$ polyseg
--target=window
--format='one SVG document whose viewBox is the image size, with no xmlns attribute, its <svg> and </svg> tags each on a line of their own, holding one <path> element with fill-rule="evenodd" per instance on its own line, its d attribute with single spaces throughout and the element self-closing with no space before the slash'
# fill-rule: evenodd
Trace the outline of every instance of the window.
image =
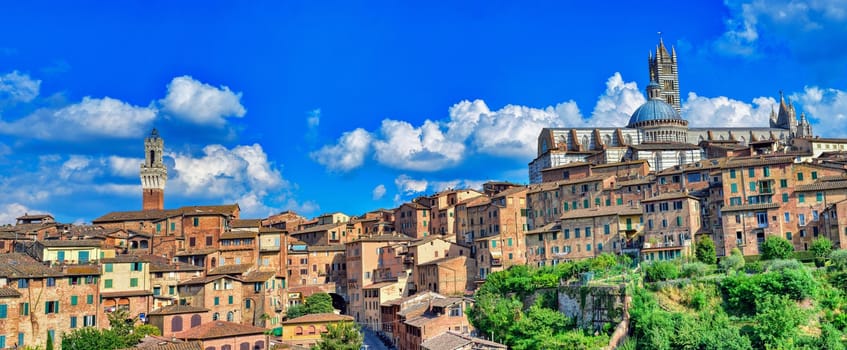
<svg viewBox="0 0 847 350">
<path fill-rule="evenodd" d="M 768 166 L 764 166 L 763 169 L 763 173 L 765 177 L 769 177 L 770 175 L 770 170 Z"/>
<path fill-rule="evenodd" d="M 130 278 L 130 287 L 138 287 L 138 278 Z"/>
<path fill-rule="evenodd" d="M 213 314 L 213 320 L 219 320 L 220 317 L 219 312 L 218 314 L 217 312 Z"/>
<path fill-rule="evenodd" d="M 792 240 L 792 233 L 789 231 L 790 232 L 786 232 L 786 239 L 788 240 Z"/>
<path fill-rule="evenodd" d="M 790 221 L 791 216 L 789 212 L 784 212 L 784 221 L 785 223 L 789 223 Z"/>
<path fill-rule="evenodd" d="M 735 169 L 730 169 L 730 177 L 731 179 L 735 179 L 736 177 L 736 173 Z"/>
<path fill-rule="evenodd" d="M 787 203 L 789 201 L 789 197 L 788 193 L 783 193 L 782 196 L 782 201 L 783 203 Z"/>
<path fill-rule="evenodd" d="M 175 222 L 171 222 L 170 225 L 170 231 L 175 231 Z"/>
<path fill-rule="evenodd" d="M 812 171 L 811 174 L 811 178 L 814 180 L 818 178 L 818 175 L 816 171 Z"/>
<path fill-rule="evenodd" d="M 804 203 L 805 201 L 805 194 L 801 194 L 803 193 L 799 194 L 798 195 L 798 202 L 800 203 Z"/>
<path fill-rule="evenodd" d="M 492 240 L 491 243 L 491 248 L 496 248 L 497 244 L 497 241 L 496 240 Z M 555 235 L 557 234 L 554 231 L 554 235 L 553 239 L 556 239 Z"/>
<path fill-rule="evenodd" d="M 755 169 L 753 168 L 748 168 L 748 176 L 752 178 L 753 177 L 755 177 Z"/>
<path fill-rule="evenodd" d="M 734 184 L 734 183 L 730 185 L 731 191 L 729 192 L 733 193 L 737 193 L 738 191 L 737 184 Z"/>
<path fill-rule="evenodd" d="M 212 246 L 212 236 L 208 236 L 205 238 L 205 242 L 206 246 Z"/>
<path fill-rule="evenodd" d="M 669 210 L 669 206 L 667 202 L 663 203 L 660 203 L 659 206 L 659 210 L 660 212 L 664 212 Z"/>
<path fill-rule="evenodd" d="M 750 183 L 749 181 L 749 187 L 750 191 L 756 191 L 756 183 L 755 181 L 751 181 Z"/>
<path fill-rule="evenodd" d="M 805 214 L 798 214 L 798 218 L 799 224 L 800 226 L 804 226 L 806 225 Z"/>
<path fill-rule="evenodd" d="M 570 230 L 568 229 L 564 229 L 563 232 L 564 239 L 569 239 L 570 237 Z"/>
<path fill-rule="evenodd" d="M 648 227 L 649 229 L 653 229 L 653 219 L 648 219 Z"/>
<path fill-rule="evenodd" d="M 662 219 L 662 225 L 663 229 L 664 227 L 668 227 L 667 219 Z"/>
<path fill-rule="evenodd" d="M 588 199 L 584 199 L 583 202 L 583 208 L 589 208 L 589 201 Z"/>
<path fill-rule="evenodd" d="M 55 287 L 56 283 L 56 279 L 53 277 L 50 277 L 46 278 L 46 283 L 47 287 Z"/>
<path fill-rule="evenodd" d="M 113 264 L 111 263 L 106 263 L 104 266 L 105 273 L 106 272 L 113 272 Z"/>
<path fill-rule="evenodd" d="M 586 251 L 589 252 L 591 251 L 591 244 L 586 244 Z"/>
<path fill-rule="evenodd" d="M 70 328 L 72 328 L 72 329 L 77 327 L 77 317 L 75 316 L 71 316 L 70 319 Z"/>
<path fill-rule="evenodd" d="M 29 314 L 29 303 L 27 302 L 23 302 L 25 303 L 19 303 L 19 312 L 21 316 L 28 316 Z"/>
<path fill-rule="evenodd" d="M 104 289 L 111 289 L 113 286 L 113 280 L 111 279 L 105 279 L 104 282 Z"/>
<path fill-rule="evenodd" d="M 59 313 L 59 301 L 49 301 L 45 302 L 45 314 L 58 313 Z"/>
<path fill-rule="evenodd" d="M 618 205 L 623 205 L 623 198 L 617 198 L 616 203 Z"/>
<path fill-rule="evenodd" d="M 233 304 L 234 300 L 233 296 L 231 295 L 229 296 L 228 297 L 228 304 Z"/>
<path fill-rule="evenodd" d="M 507 244 L 509 247 L 513 246 L 513 240 L 512 238 L 508 238 L 507 243 Z"/>
<path fill-rule="evenodd" d="M 590 237 L 591 235 L 591 227 L 585 227 L 585 237 Z"/>
<path fill-rule="evenodd" d="M 182 331 L 183 327 L 183 321 L 181 316 L 175 316 L 171 321 L 171 331 L 173 332 L 177 332 Z"/>
<path fill-rule="evenodd" d="M 74 295 L 70 298 L 71 305 L 73 306 L 78 304 L 78 296 Z"/>
<path fill-rule="evenodd" d="M 804 177 L 802 172 L 798 172 L 797 175 L 797 180 L 799 181 L 803 181 Z"/>
<path fill-rule="evenodd" d="M 788 186 L 787 181 L 787 179 L 781 179 L 780 182 L 780 188 L 786 188 Z"/>
<path fill-rule="evenodd" d="M 161 232 L 161 223 L 157 223 L 156 226 L 156 232 L 159 233 Z"/>
<path fill-rule="evenodd" d="M 673 209 L 675 210 L 679 210 L 683 209 L 683 202 L 681 201 L 674 201 L 673 204 Z"/>
<path fill-rule="evenodd" d="M 816 201 L 819 202 L 823 202 L 823 193 L 821 192 L 817 192 L 816 195 Z"/>
<path fill-rule="evenodd" d="M 193 220 L 193 226 L 195 227 L 199 226 L 199 217 L 194 217 Z"/>
<path fill-rule="evenodd" d="M 603 250 L 603 246 L 602 243 L 598 243 L 597 245 L 597 249 L 598 251 L 602 251 Z"/>
<path fill-rule="evenodd" d="M 86 303 L 89 304 L 93 304 L 94 298 L 92 297 L 94 296 L 90 294 L 86 296 Z"/>
<path fill-rule="evenodd" d="M 0 319 L 3 319 L 7 318 L 7 304 L 0 304 Z"/>
<path fill-rule="evenodd" d="M 683 221 L 682 216 L 677 216 L 676 219 L 676 225 L 681 227 L 682 225 L 683 227 Z"/>
<path fill-rule="evenodd" d="M 194 247 L 196 244 L 196 238 L 194 237 L 190 237 L 189 240 L 189 245 L 190 247 Z"/>
<path fill-rule="evenodd" d="M 608 235 L 609 233 L 610 235 L 610 226 L 609 224 L 605 224 L 604 227 L 604 234 Z"/>
<path fill-rule="evenodd" d="M 214 297 L 214 305 L 219 305 L 220 303 L 220 297 L 216 297 L 218 296 Z"/>
</svg>

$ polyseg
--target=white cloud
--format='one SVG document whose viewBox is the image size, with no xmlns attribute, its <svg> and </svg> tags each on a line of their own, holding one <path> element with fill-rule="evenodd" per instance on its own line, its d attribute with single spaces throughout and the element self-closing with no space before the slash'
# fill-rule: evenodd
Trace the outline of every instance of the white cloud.
<svg viewBox="0 0 847 350">
<path fill-rule="evenodd" d="M 30 102 L 38 96 L 40 88 L 41 80 L 32 80 L 29 75 L 19 73 L 18 71 L 14 71 L 0 76 L 0 100 L 8 99 L 14 102 Z"/>
<path fill-rule="evenodd" d="M 424 180 L 417 180 L 413 179 L 407 175 L 403 174 L 398 176 L 395 180 L 395 184 L 400 192 L 406 195 L 412 195 L 412 194 L 425 192 L 428 186 L 428 181 Z"/>
<path fill-rule="evenodd" d="M 617 72 L 607 80 L 605 93 L 600 96 L 596 104 L 590 120 L 590 126 L 627 125 L 632 113 L 647 101 L 635 82 L 624 82 L 621 73 Z"/>
<path fill-rule="evenodd" d="M 181 76 L 173 79 L 168 86 L 168 93 L 166 97 L 159 101 L 164 111 L 172 114 L 176 117 L 189 121 L 196 124 L 222 126 L 225 122 L 225 117 L 243 117 L 247 111 L 240 103 L 241 93 L 235 93 L 225 86 L 218 88 L 198 81 L 189 76 Z"/>
<path fill-rule="evenodd" d="M 188 196 L 214 197 L 254 191 L 264 191 L 284 187 L 289 184 L 281 176 L 280 172 L 267 161 L 267 156 L 259 143 L 251 146 L 238 146 L 231 149 L 216 144 L 204 147 L 203 154 L 199 157 L 181 153 L 173 153 L 167 154 L 175 160 L 173 179 L 167 184 L 177 193 Z"/>
<path fill-rule="evenodd" d="M 374 140 L 373 144 L 376 160 L 383 164 L 393 168 L 408 170 L 425 171 L 435 171 L 458 164 L 463 158 L 465 146 L 461 141 L 455 141 L 446 138 L 438 123 L 426 120 L 421 127 L 414 127 L 409 122 L 390 120 L 383 120 L 380 131 L 382 138 Z"/>
<path fill-rule="evenodd" d="M 88 182 L 101 173 L 101 167 L 96 165 L 92 166 L 93 159 L 91 157 L 80 155 L 71 155 L 61 166 L 58 172 L 59 176 L 62 180 L 72 180 L 76 182 Z"/>
<path fill-rule="evenodd" d="M 319 109 L 315 109 L 310 112 L 308 117 L 307 118 L 307 125 L 310 129 L 318 127 L 320 123 L 321 110 Z"/>
<path fill-rule="evenodd" d="M 382 184 L 380 184 L 373 189 L 372 194 L 372 199 L 375 200 L 379 200 L 383 198 L 386 193 L 386 187 Z"/>
<path fill-rule="evenodd" d="M 690 127 L 704 127 L 713 126 L 738 127 L 751 126 L 768 127 L 770 114 L 772 110 L 778 111 L 778 103 L 773 97 L 759 97 L 754 99 L 752 104 L 732 99 L 722 96 L 712 98 L 699 96 L 695 92 L 690 92 L 687 100 L 683 103 L 682 116 L 689 121 Z"/>
<path fill-rule="evenodd" d="M 135 158 L 115 156 L 109 156 L 107 160 L 111 173 L 117 176 L 129 178 L 138 177 L 140 169 L 140 165 L 145 161 L 141 158 Z"/>
<path fill-rule="evenodd" d="M 829 88 L 826 89 L 813 86 L 809 88 L 807 85 L 802 93 L 796 93 L 791 95 L 792 99 L 797 100 L 803 108 L 810 120 L 818 122 L 813 127 L 815 134 L 830 137 L 847 137 L 847 92 L 841 90 Z"/>
<path fill-rule="evenodd" d="M 131 105 L 122 101 L 107 97 L 100 99 L 88 97 L 84 97 L 80 103 L 70 105 L 57 110 L 45 109 L 38 110 L 27 116 L 12 122 L 6 122 L 0 121 L 0 132 L 9 134 L 45 140 L 77 140 L 92 136 L 110 138 L 129 138 L 140 137 L 148 128 L 156 116 L 156 109 L 152 107 L 140 107 Z"/>
<path fill-rule="evenodd" d="M 16 218 L 28 213 L 29 214 L 35 214 L 38 212 L 31 209 L 24 205 L 19 203 L 14 202 L 12 203 L 0 203 L 0 225 L 10 224 L 14 224 L 16 222 Z"/>
<path fill-rule="evenodd" d="M 363 129 L 359 128 L 352 131 L 344 133 L 339 139 L 336 145 L 322 147 L 321 149 L 310 154 L 311 158 L 323 165 L 328 169 L 332 171 L 340 171 L 345 172 L 360 167 L 364 162 L 365 157 L 370 148 L 372 138 L 370 134 Z"/>
</svg>

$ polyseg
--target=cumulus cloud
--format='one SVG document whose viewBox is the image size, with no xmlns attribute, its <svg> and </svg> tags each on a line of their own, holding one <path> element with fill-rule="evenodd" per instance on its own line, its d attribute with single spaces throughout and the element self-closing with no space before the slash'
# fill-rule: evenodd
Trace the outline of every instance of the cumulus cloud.
<svg viewBox="0 0 847 350">
<path fill-rule="evenodd" d="M 149 127 L 156 116 L 156 109 L 152 107 L 140 107 L 131 105 L 122 101 L 106 97 L 101 99 L 85 97 L 82 101 L 56 110 L 50 109 L 40 109 L 25 117 L 11 122 L 0 121 L 0 132 L 8 134 L 45 140 L 77 140 L 92 136 L 107 138 L 131 138 L 140 137 Z"/>
<path fill-rule="evenodd" d="M 211 197 L 253 191 L 265 192 L 269 190 L 287 186 L 287 182 L 282 177 L 279 170 L 272 166 L 259 143 L 249 146 L 238 146 L 230 149 L 218 144 L 205 146 L 200 157 L 195 157 L 189 154 L 181 153 L 168 153 L 175 161 L 173 179 L 168 183 L 173 185 L 172 189 L 184 195 Z"/>
<path fill-rule="evenodd" d="M 599 97 L 591 117 L 590 122 L 591 126 L 616 125 L 627 125 L 632 113 L 646 101 L 645 97 L 635 82 L 625 82 L 619 72 L 617 72 L 607 80 L 605 93 Z"/>
<path fill-rule="evenodd" d="M 384 120 L 380 131 L 382 138 L 374 140 L 373 144 L 376 160 L 390 167 L 401 169 L 423 171 L 435 171 L 460 163 L 466 146 L 461 142 L 446 138 L 438 123 L 428 120 L 420 127 L 414 127 L 408 122 L 392 120 Z"/>
<path fill-rule="evenodd" d="M 344 133 L 339 139 L 337 144 L 324 146 L 320 150 L 310 153 L 311 158 L 331 171 L 340 171 L 345 172 L 360 167 L 364 162 L 365 157 L 371 146 L 371 135 L 364 129 L 359 128 L 352 131 Z"/>
<path fill-rule="evenodd" d="M 386 187 L 382 184 L 380 184 L 373 189 L 372 194 L 372 199 L 375 200 L 379 200 L 383 198 L 386 193 Z"/>
<path fill-rule="evenodd" d="M 20 203 L 0 203 L 0 225 L 13 224 L 16 222 L 16 218 L 28 213 L 29 214 L 34 214 L 39 213 L 35 210 L 33 210 L 24 205 Z"/>
<path fill-rule="evenodd" d="M 225 124 L 225 117 L 243 117 L 246 112 L 240 101 L 242 93 L 235 93 L 225 86 L 218 88 L 198 81 L 189 76 L 181 76 L 173 79 L 167 87 L 168 92 L 165 98 L 159 101 L 164 111 L 170 113 L 176 117 L 197 124 L 219 126 Z"/>
<path fill-rule="evenodd" d="M 407 175 L 403 174 L 398 176 L 395 180 L 395 184 L 400 192 L 406 195 L 411 195 L 416 193 L 420 193 L 425 192 L 427 188 L 429 183 L 425 180 L 416 180 Z"/>
<path fill-rule="evenodd" d="M 4 75 L 0 75 L 0 100 L 8 99 L 14 102 L 30 102 L 38 96 L 41 83 L 41 80 L 37 80 L 31 79 L 29 75 L 21 73 L 17 71 L 13 71 Z"/>
<path fill-rule="evenodd" d="M 130 178 L 131 177 L 135 177 L 139 176 L 140 166 L 144 161 L 144 158 L 137 158 L 114 156 L 109 156 L 106 161 L 108 163 L 110 171 L 113 175 Z"/>
<path fill-rule="evenodd" d="M 716 51 L 723 54 L 758 57 L 770 51 L 787 49 L 790 54 L 802 60 L 813 61 L 839 60 L 847 57 L 847 49 L 842 45 L 832 44 L 847 41 L 847 1 L 841 0 L 826 1 L 808 0 L 743 0 L 726 2 L 731 16 L 725 20 L 726 31 L 713 44 Z"/>
<path fill-rule="evenodd" d="M 801 104 L 809 119 L 818 123 L 814 127 L 814 133 L 830 137 L 847 137 L 847 92 L 841 90 L 830 88 L 821 88 L 813 86 L 810 87 L 806 86 L 803 92 L 793 94 L 790 96 Z"/>
<path fill-rule="evenodd" d="M 755 126 L 765 127 L 769 125 L 770 112 L 778 110 L 778 103 L 773 97 L 760 97 L 753 99 L 752 104 L 728 98 L 723 96 L 710 98 L 699 96 L 692 91 L 683 105 L 682 116 L 689 121 L 689 125 L 693 127 L 721 126 L 732 127 Z"/>
</svg>

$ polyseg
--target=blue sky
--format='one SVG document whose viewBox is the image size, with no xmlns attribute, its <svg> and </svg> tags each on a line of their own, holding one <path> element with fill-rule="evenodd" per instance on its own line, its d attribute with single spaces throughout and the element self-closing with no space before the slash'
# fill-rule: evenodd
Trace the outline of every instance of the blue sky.
<svg viewBox="0 0 847 350">
<path fill-rule="evenodd" d="M 86 222 L 109 211 L 140 209 L 139 167 L 144 137 L 155 126 L 165 138 L 169 171 L 166 207 L 239 202 L 246 217 L 259 217 L 289 208 L 308 216 L 335 211 L 356 215 L 378 208 L 391 208 L 416 196 L 451 187 L 475 187 L 488 179 L 527 183 L 526 164 L 533 159 L 537 133 L 544 126 L 622 126 L 644 99 L 648 52 L 656 46 L 660 30 L 667 45 L 677 48 L 684 115 L 692 125 L 764 125 L 781 89 L 809 115 L 819 135 L 847 138 L 847 97 L 844 92 L 847 57 L 847 2 L 795 1 L 688 2 L 677 1 L 598 3 L 481 1 L 408 4 L 401 2 L 214 2 L 25 2 L 4 4 L 0 22 L 0 116 L 0 224 L 26 212 L 50 212 L 63 222 Z"/>
</svg>

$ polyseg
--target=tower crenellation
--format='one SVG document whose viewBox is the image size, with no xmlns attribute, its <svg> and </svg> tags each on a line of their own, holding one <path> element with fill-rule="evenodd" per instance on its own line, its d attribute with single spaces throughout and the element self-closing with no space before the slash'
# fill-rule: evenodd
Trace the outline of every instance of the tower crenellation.
<svg viewBox="0 0 847 350">
<path fill-rule="evenodd" d="M 142 210 L 164 210 L 164 191 L 167 179 L 167 170 L 163 162 L 164 143 L 157 130 L 154 128 L 149 136 L 145 138 L 145 159 L 140 170 L 140 178 L 142 186 Z"/>
</svg>

